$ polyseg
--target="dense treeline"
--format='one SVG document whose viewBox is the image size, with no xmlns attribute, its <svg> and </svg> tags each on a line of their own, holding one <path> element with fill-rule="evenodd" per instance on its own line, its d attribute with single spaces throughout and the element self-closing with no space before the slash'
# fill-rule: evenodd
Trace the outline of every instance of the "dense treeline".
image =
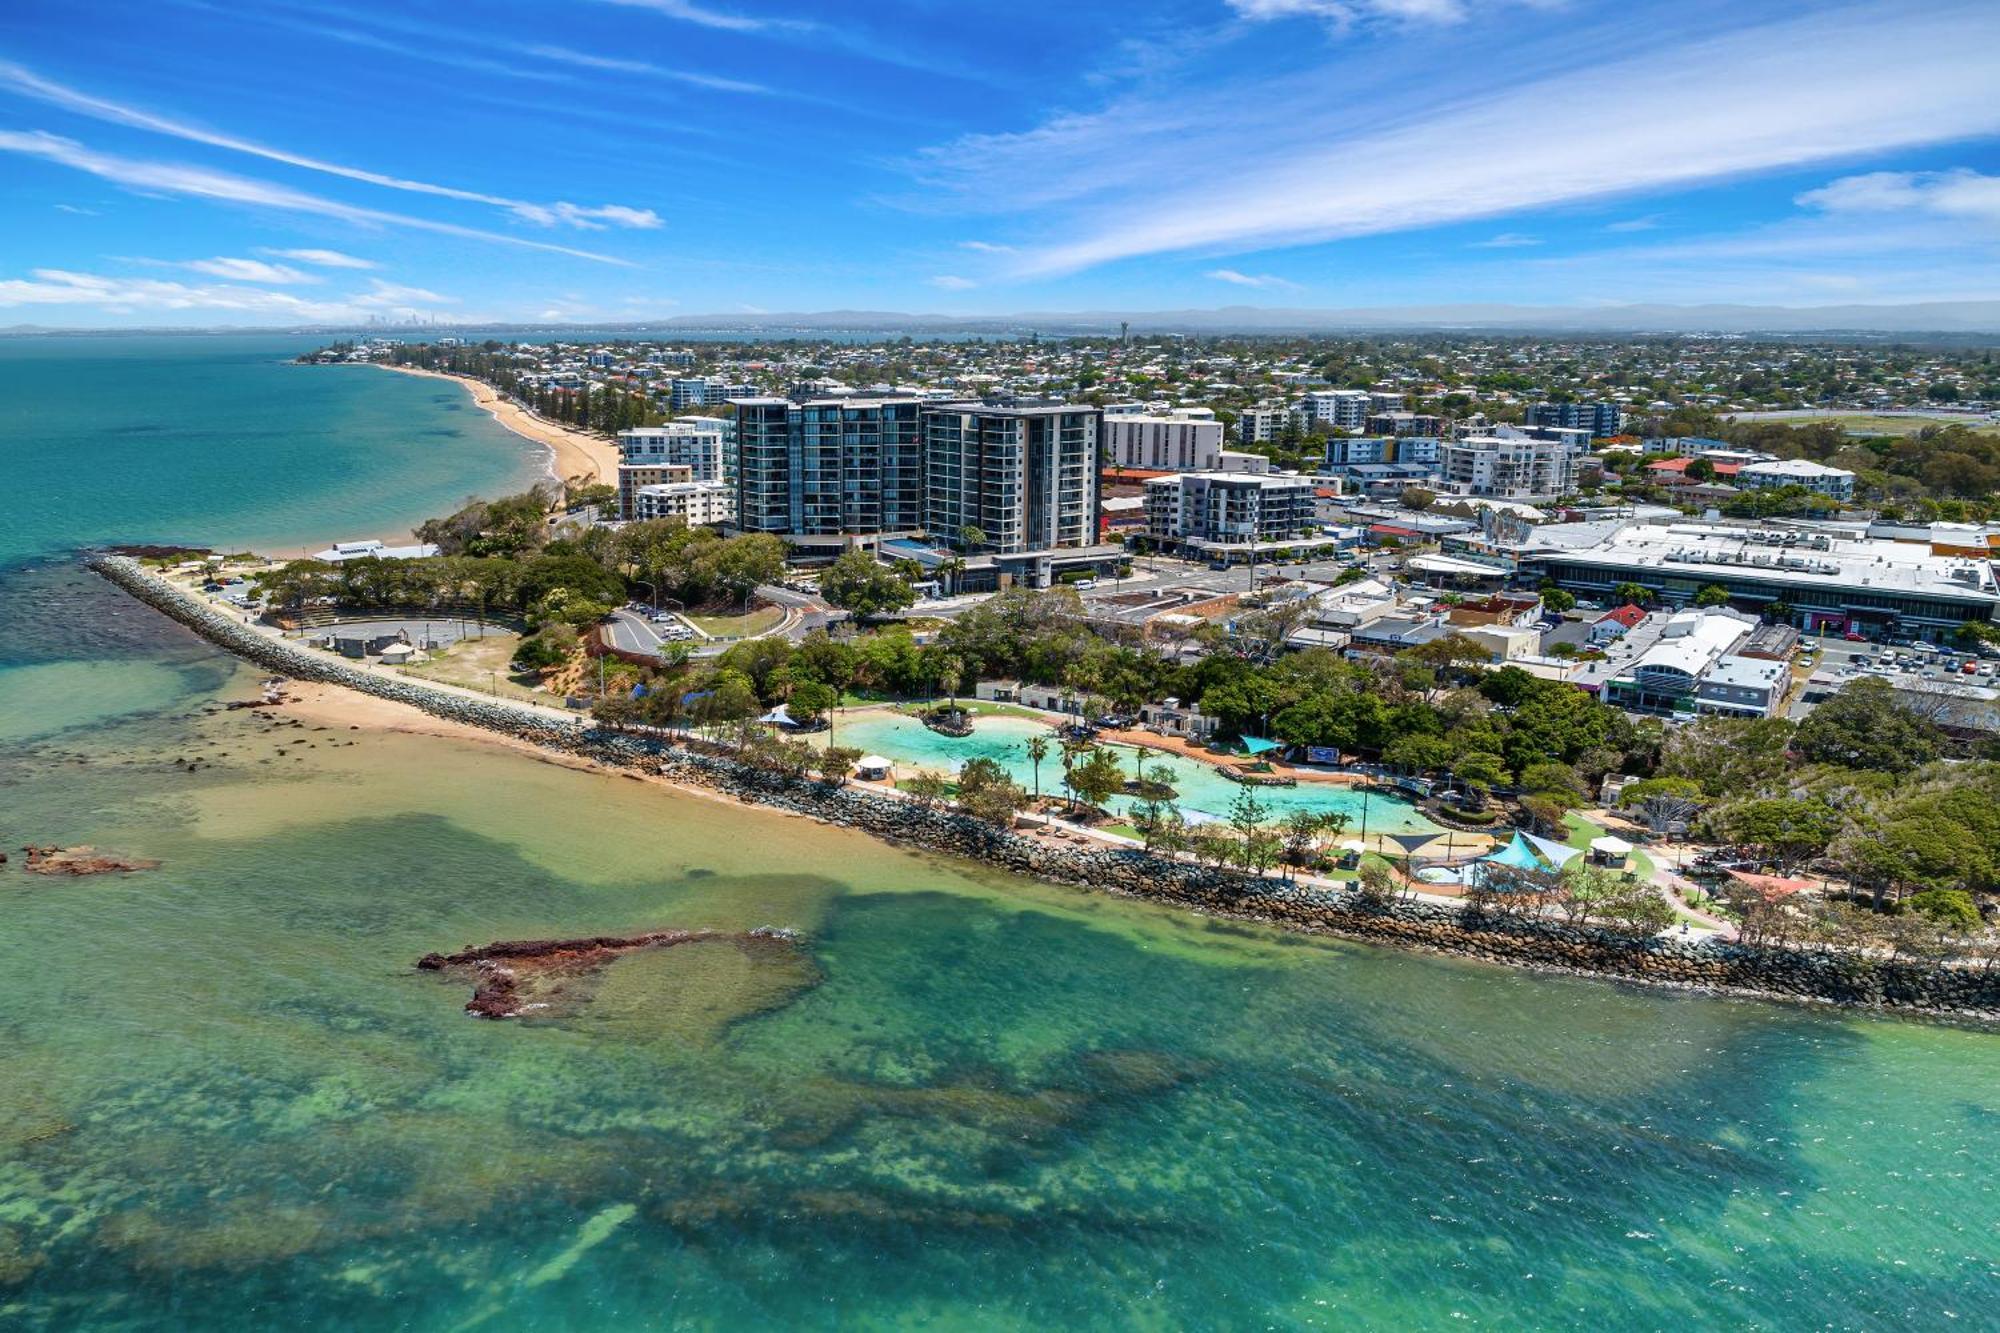
<svg viewBox="0 0 2000 1333">
<path fill-rule="evenodd" d="M 260 575 L 258 582 L 277 606 L 296 609 L 315 604 L 422 608 L 470 606 L 523 617 L 533 629 L 553 631 L 525 652 L 532 665 L 551 665 L 550 652 L 574 643 L 574 630 L 601 619 L 643 586 L 649 596 L 679 601 L 684 607 L 745 605 L 759 585 L 783 578 L 785 552 L 779 539 L 763 534 L 728 538 L 676 518 L 630 523 L 616 529 L 567 525 L 553 516 L 554 492 L 540 488 L 492 501 L 473 499 L 455 513 L 427 521 L 416 530 L 419 540 L 439 546 L 438 556 L 408 560 L 358 559 L 334 564 L 300 559 Z"/>
</svg>

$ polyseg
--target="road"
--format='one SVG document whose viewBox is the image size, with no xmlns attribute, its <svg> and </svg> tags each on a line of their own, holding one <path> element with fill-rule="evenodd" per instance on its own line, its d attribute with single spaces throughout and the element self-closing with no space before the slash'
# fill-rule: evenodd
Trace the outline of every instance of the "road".
<svg viewBox="0 0 2000 1333">
<path fill-rule="evenodd" d="M 602 627 L 611 646 L 621 651 L 659 657 L 671 646 L 685 646 L 693 658 L 713 657 L 725 651 L 731 644 L 698 639 L 668 640 L 643 614 L 620 608 Z M 759 598 L 790 613 L 784 623 L 771 631 L 795 642 L 815 629 L 822 628 L 846 616 L 815 596 L 776 585 L 762 585 L 755 590 Z"/>
</svg>

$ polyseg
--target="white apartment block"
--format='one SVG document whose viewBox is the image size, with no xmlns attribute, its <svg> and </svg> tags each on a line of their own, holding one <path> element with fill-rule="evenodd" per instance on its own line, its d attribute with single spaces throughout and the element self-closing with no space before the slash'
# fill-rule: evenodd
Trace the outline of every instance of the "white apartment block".
<svg viewBox="0 0 2000 1333">
<path fill-rule="evenodd" d="M 1737 473 L 1736 482 L 1741 487 L 1757 489 L 1799 486 L 1844 503 L 1853 499 L 1856 477 L 1853 472 L 1799 459 L 1755 463 L 1744 466 Z"/>
<path fill-rule="evenodd" d="M 643 520 L 680 518 L 690 527 L 716 525 L 732 522 L 735 517 L 735 492 L 732 486 L 724 482 L 678 481 L 645 485 L 636 489 L 631 518 Z"/>
<path fill-rule="evenodd" d="M 1188 473 L 1148 480 L 1145 493 L 1149 536 L 1163 546 L 1206 552 L 1224 548 L 1285 543 L 1317 529 L 1314 482 L 1300 477 L 1233 473 Z"/>
<path fill-rule="evenodd" d="M 661 426 L 633 428 L 620 432 L 617 442 L 621 454 L 618 472 L 619 515 L 627 520 L 640 517 L 637 499 L 640 489 L 653 485 L 679 483 L 711 484 L 728 481 L 725 465 L 724 434 L 719 419 L 709 418 L 700 420 L 684 419 Z"/>
<path fill-rule="evenodd" d="M 1218 470 L 1223 452 L 1224 427 L 1218 420 L 1175 417 L 1120 415 L 1104 417 L 1103 425 L 1107 463 L 1117 467 L 1178 472 L 1198 472 Z"/>
<path fill-rule="evenodd" d="M 1238 431 L 1239 441 L 1244 444 L 1270 443 L 1279 438 L 1291 413 L 1288 408 L 1273 406 L 1259 406 L 1243 410 L 1238 420 Z"/>
<path fill-rule="evenodd" d="M 1438 455 L 1441 478 L 1446 488 L 1459 495 L 1529 502 L 1556 498 L 1574 490 L 1579 452 L 1573 444 L 1521 437 L 1495 435 L 1440 442 Z"/>
<path fill-rule="evenodd" d="M 1370 394 L 1359 390 L 1325 390 L 1308 393 L 1300 402 L 1298 410 L 1306 429 L 1318 424 L 1337 430 L 1361 430 L 1370 416 Z"/>
</svg>

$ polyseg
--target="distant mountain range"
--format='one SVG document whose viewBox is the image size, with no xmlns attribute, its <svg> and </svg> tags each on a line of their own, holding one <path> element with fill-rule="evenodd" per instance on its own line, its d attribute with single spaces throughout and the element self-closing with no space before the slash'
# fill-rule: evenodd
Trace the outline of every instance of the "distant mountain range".
<svg viewBox="0 0 2000 1333">
<path fill-rule="evenodd" d="M 567 328 L 597 332 L 679 331 L 769 336 L 831 334 L 1114 334 L 1124 322 L 1136 333 L 1260 334 L 1450 331 L 1617 334 L 1893 334 L 2000 335 L 2000 301 L 1959 301 L 1896 305 L 1851 305 L 1794 307 L 1714 304 L 1577 307 L 1477 304 L 1319 309 L 1240 306 L 1158 311 L 1038 311 L 1004 315 L 967 316 L 855 310 L 690 315 L 637 323 L 542 324 L 521 322 L 401 327 L 295 326 L 282 330 L 259 326 L 256 332 L 364 332 L 402 335 L 521 332 L 558 333 Z M 247 328 L 97 330 L 20 325 L 0 329 L 0 335 L 112 332 L 246 332 Z"/>
</svg>

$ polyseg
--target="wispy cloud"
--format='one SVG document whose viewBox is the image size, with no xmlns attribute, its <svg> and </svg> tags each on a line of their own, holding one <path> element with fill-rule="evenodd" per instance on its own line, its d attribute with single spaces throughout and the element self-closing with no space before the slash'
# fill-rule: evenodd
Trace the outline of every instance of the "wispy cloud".
<svg viewBox="0 0 2000 1333">
<path fill-rule="evenodd" d="M 979 285 L 974 281 L 959 275 L 943 274 L 931 277 L 927 280 L 929 285 L 948 291 L 962 291 L 972 289 Z"/>
<path fill-rule="evenodd" d="M 1473 248 L 1500 249 L 1530 247 L 1541 245 L 1542 241 L 1537 237 L 1517 232 L 1504 232 L 1487 239 L 1471 243 Z"/>
<path fill-rule="evenodd" d="M 1015 247 L 999 244 L 976 240 L 969 240 L 960 243 L 960 248 L 966 250 L 984 254 L 1009 255 L 1017 252 Z"/>
<path fill-rule="evenodd" d="M 268 248 L 259 252 L 277 258 L 287 259 L 319 267 L 358 270 L 371 270 L 381 267 L 377 263 L 335 250 L 314 248 L 276 249 Z"/>
<path fill-rule="evenodd" d="M 1256 22 L 1301 18 L 1315 19 L 1342 29 L 1370 21 L 1447 24 L 1461 22 L 1470 17 L 1475 5 L 1469 0 L 1229 0 L 1230 8 L 1243 19 Z M 1497 4 L 1487 3 L 1484 8 L 1500 8 Z"/>
<path fill-rule="evenodd" d="M 707 28 L 736 32 L 754 32 L 785 26 L 805 26 L 794 21 L 754 17 L 705 7 L 686 0 L 603 0 L 603 2 L 624 7 L 648 10 L 670 18 Z"/>
<path fill-rule="evenodd" d="M 528 221 L 547 226 L 560 223 L 594 229 L 610 225 L 645 228 L 662 225 L 653 210 L 614 205 L 587 207 L 564 202 L 538 203 L 386 174 L 294 153 L 92 95 L 41 76 L 18 64 L 0 61 L 0 86 L 32 99 L 83 116 L 383 188 L 495 207 Z"/>
<path fill-rule="evenodd" d="M 2000 177 L 1962 168 L 1948 171 L 1920 172 L 1878 172 L 1844 177 L 1797 197 L 1800 205 L 1830 213 L 1865 214 L 1910 213 L 1952 219 L 1966 219 L 1988 223 L 2000 223 Z"/>
<path fill-rule="evenodd" d="M 236 281 L 280 285 L 315 283 L 323 280 L 319 277 L 286 265 L 274 264 L 255 259 L 231 257 L 213 258 L 179 262 L 173 266 L 206 275 Z"/>
<path fill-rule="evenodd" d="M 95 151 L 75 141 L 41 131 L 0 131 L 0 151 L 27 155 L 69 167 L 138 192 L 187 197 L 322 216 L 364 225 L 402 227 L 526 248 L 627 267 L 630 261 L 584 250 L 412 216 L 353 206 L 278 184 L 193 166 L 128 158 Z"/>
<path fill-rule="evenodd" d="M 1207 272 L 1204 276 L 1214 280 L 1249 288 L 1295 292 L 1305 290 L 1301 285 L 1286 279 L 1268 274 L 1247 274 L 1230 268 L 1221 268 Z"/>
<path fill-rule="evenodd" d="M 0 308 L 26 306 L 75 306 L 110 315 L 197 311 L 231 315 L 277 316 L 302 322 L 357 320 L 371 314 L 408 314 L 429 311 L 439 305 L 455 304 L 454 298 L 421 288 L 396 286 L 373 279 L 367 291 L 316 300 L 266 288 L 233 284 L 195 284 L 158 279 L 115 276 L 39 267 L 27 278 L 0 280 Z"/>
<path fill-rule="evenodd" d="M 1662 222 L 1662 214 L 1651 214 L 1643 216 L 1619 220 L 1607 224 L 1603 230 L 1613 233 L 1634 233 L 1658 229 Z"/>
<path fill-rule="evenodd" d="M 972 211 L 1062 209 L 1066 215 L 1042 220 L 1054 239 L 1023 257 L 1020 276 L 1049 276 L 1140 255 L 1185 251 L 1228 253 L 1423 227 L 1991 133 L 2000 129 L 1990 52 L 2000 48 L 2000 8 L 1981 0 L 1933 0 L 1832 9 L 1649 47 L 1596 69 L 1604 87 L 1673 87 L 1673 99 L 1577 97 L 1568 73 L 1519 84 L 1476 87 L 1434 105 L 1376 111 L 1322 71 L 1245 87 L 1234 79 L 1205 93 L 1123 100 L 1092 114 L 1064 114 L 1022 133 L 968 137 L 929 153 L 918 174 Z M 1632 45 L 1629 24 L 1576 35 L 1598 46 Z M 1168 180 L 1197 182 L 1152 193 L 1144 210 L 1130 207 L 1130 187 Z"/>
<path fill-rule="evenodd" d="M 767 95 L 773 91 L 762 84 L 663 66 L 647 60 L 599 55 L 556 45 L 532 44 L 516 48 L 525 54 L 586 69 L 640 75 L 718 91 L 748 94 Z"/>
</svg>

